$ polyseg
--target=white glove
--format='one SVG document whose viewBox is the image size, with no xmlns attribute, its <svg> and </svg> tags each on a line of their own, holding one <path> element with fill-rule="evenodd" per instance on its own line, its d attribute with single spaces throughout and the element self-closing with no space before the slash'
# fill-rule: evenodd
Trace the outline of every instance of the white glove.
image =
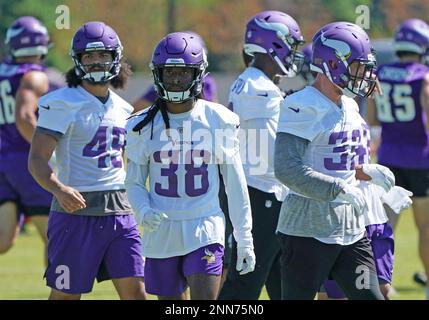
<svg viewBox="0 0 429 320">
<path fill-rule="evenodd" d="M 364 194 L 360 189 L 349 184 L 345 184 L 344 188 L 337 197 L 339 198 L 353 205 L 353 206 L 358 212 L 363 213 L 365 208 L 367 205 L 366 200 Z"/>
<path fill-rule="evenodd" d="M 164 213 L 152 211 L 150 212 L 145 214 L 143 218 L 142 223 L 143 226 L 145 231 L 152 232 L 156 231 L 159 227 L 161 223 L 163 220 L 168 218 L 168 216 Z"/>
<path fill-rule="evenodd" d="M 408 208 L 412 205 L 412 201 L 410 197 L 414 194 L 413 193 L 401 187 L 397 186 L 393 188 L 387 193 L 382 197 L 383 202 L 387 205 L 397 214 L 402 213 L 400 212 Z"/>
<path fill-rule="evenodd" d="M 254 251 L 254 249 L 249 247 L 238 247 L 237 250 L 237 260 L 236 269 L 239 273 L 241 275 L 247 274 L 248 273 L 254 271 L 255 267 L 256 259 Z"/>
<path fill-rule="evenodd" d="M 362 167 L 363 172 L 368 175 L 372 178 L 371 182 L 383 188 L 387 194 L 395 185 L 395 177 L 392 171 L 386 167 L 378 164 L 363 164 Z"/>
</svg>

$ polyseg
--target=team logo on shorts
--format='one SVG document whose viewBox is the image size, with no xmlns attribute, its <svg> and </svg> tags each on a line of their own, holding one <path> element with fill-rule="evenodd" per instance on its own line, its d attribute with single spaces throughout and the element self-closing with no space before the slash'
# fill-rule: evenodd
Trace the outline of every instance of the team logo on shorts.
<svg viewBox="0 0 429 320">
<path fill-rule="evenodd" d="M 205 256 L 200 259 L 202 260 L 206 260 L 208 265 L 209 264 L 215 263 L 215 254 L 209 250 L 207 249 L 205 249 Z"/>
</svg>

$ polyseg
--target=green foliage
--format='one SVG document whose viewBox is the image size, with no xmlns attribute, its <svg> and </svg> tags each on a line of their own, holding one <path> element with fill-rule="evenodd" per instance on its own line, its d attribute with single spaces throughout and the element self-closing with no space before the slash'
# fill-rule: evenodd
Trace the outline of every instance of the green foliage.
<svg viewBox="0 0 429 320">
<path fill-rule="evenodd" d="M 346 1 L 342 0 L 323 0 L 322 2 L 325 7 L 331 11 L 334 18 L 334 20 L 343 20 L 347 21 L 354 22 L 357 16 L 356 9 L 359 5 L 365 5 L 370 6 L 372 0 L 350 0 Z"/>
<path fill-rule="evenodd" d="M 58 41 L 63 41 L 59 36 L 55 27 L 55 23 L 57 16 L 55 10 L 58 5 L 64 4 L 64 1 L 56 0 L 13 0 L 3 0 L 0 4 L 0 43 L 3 45 L 5 33 L 10 24 L 16 19 L 21 16 L 30 15 L 35 17 L 44 23 L 48 29 L 51 38 L 54 44 Z M 71 65 L 63 55 L 61 58 L 54 48 L 49 54 L 46 61 L 48 65 L 52 65 L 62 70 L 64 70 Z M 3 46 L 3 54 L 6 52 L 6 48 Z"/>
<path fill-rule="evenodd" d="M 396 24 L 406 17 L 423 15 L 429 7 L 426 0 L 303 0 L 299 2 L 278 0 L 124 0 L 120 2 L 113 0 L 0 0 L 0 55 L 6 54 L 3 42 L 6 29 L 14 19 L 22 15 L 34 15 L 44 22 L 47 26 L 55 46 L 48 56 L 47 62 L 65 72 L 72 64 L 68 54 L 71 38 L 76 29 L 86 21 L 101 20 L 111 25 L 119 34 L 125 49 L 125 54 L 133 64 L 134 71 L 146 71 L 154 45 L 167 33 L 168 20 L 167 15 L 168 4 L 174 3 L 174 28 L 178 30 L 194 30 L 204 37 L 211 56 L 211 71 L 238 71 L 242 68 L 240 55 L 245 24 L 250 16 L 261 10 L 268 9 L 277 9 L 292 13 L 299 23 L 307 41 L 321 25 L 336 20 L 344 20 L 355 22 L 360 13 L 355 10 L 360 5 L 367 5 L 370 10 L 370 27 L 368 31 L 371 37 L 390 37 Z M 71 30 L 57 30 L 54 23 L 59 15 L 55 11 L 58 5 L 66 5 L 70 8 Z"/>
<path fill-rule="evenodd" d="M 177 4 L 182 5 L 186 5 L 191 6 L 196 9 L 201 9 L 205 10 L 206 9 L 210 9 L 219 4 L 219 1 L 217 0 L 174 0 L 172 1 L 176 1 Z"/>
</svg>

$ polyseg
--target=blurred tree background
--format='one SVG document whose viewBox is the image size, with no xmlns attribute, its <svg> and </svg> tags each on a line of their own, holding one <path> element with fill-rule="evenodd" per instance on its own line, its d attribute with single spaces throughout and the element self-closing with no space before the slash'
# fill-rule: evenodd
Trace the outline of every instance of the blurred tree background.
<svg viewBox="0 0 429 320">
<path fill-rule="evenodd" d="M 112 26 L 119 34 L 125 49 L 125 54 L 135 71 L 148 72 L 148 65 L 153 47 L 166 33 L 173 31 L 193 30 L 198 33 L 205 39 L 209 52 L 210 70 L 219 72 L 234 71 L 242 68 L 241 55 L 245 24 L 250 17 L 260 11 L 269 9 L 285 11 L 297 19 L 307 42 L 311 42 L 311 37 L 320 26 L 335 20 L 346 20 L 355 22 L 360 13 L 355 10 L 360 5 L 368 5 L 370 16 L 369 35 L 375 38 L 390 37 L 396 25 L 405 18 L 415 17 L 427 20 L 429 15 L 429 1 L 423 0 L 291 0 L 122 0 L 121 2 L 114 0 L 0 0 L 0 54 L 5 55 L 4 37 L 7 27 L 20 15 L 34 15 L 46 24 L 49 30 L 54 46 L 49 55 L 47 62 L 64 72 L 71 67 L 71 61 L 68 56 L 70 41 L 76 29 L 86 21 L 101 20 Z M 59 15 L 55 9 L 60 5 L 67 5 L 70 10 L 70 29 L 56 29 L 56 21 Z"/>
</svg>

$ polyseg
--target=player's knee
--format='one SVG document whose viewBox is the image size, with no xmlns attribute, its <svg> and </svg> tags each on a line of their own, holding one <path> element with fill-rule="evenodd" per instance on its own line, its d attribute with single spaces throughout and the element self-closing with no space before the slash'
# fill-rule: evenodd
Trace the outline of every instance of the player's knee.
<svg viewBox="0 0 429 320">
<path fill-rule="evenodd" d="M 2 237 L 1 233 L 0 235 L 0 254 L 4 254 L 7 252 L 12 248 L 14 244 L 14 240 L 7 237 Z"/>
<path fill-rule="evenodd" d="M 131 291 L 129 295 L 124 299 L 127 300 L 147 300 L 147 297 L 144 286 L 138 286 L 132 291 Z"/>
<path fill-rule="evenodd" d="M 145 289 L 144 282 L 138 279 L 132 279 L 135 281 L 129 285 L 118 290 L 118 294 L 119 294 L 121 300 L 147 300 L 147 295 Z"/>
<path fill-rule="evenodd" d="M 12 247 L 14 245 L 10 245 L 4 246 L 5 245 L 0 245 L 0 254 L 4 254 L 8 252 Z"/>
<path fill-rule="evenodd" d="M 423 224 L 419 226 L 418 227 L 419 231 L 419 235 L 421 239 L 428 240 L 429 238 L 429 224 Z"/>
<path fill-rule="evenodd" d="M 51 290 L 50 297 L 49 295 L 49 300 L 79 300 L 80 298 L 80 294 L 70 294 L 66 293 L 56 290 Z"/>
</svg>

